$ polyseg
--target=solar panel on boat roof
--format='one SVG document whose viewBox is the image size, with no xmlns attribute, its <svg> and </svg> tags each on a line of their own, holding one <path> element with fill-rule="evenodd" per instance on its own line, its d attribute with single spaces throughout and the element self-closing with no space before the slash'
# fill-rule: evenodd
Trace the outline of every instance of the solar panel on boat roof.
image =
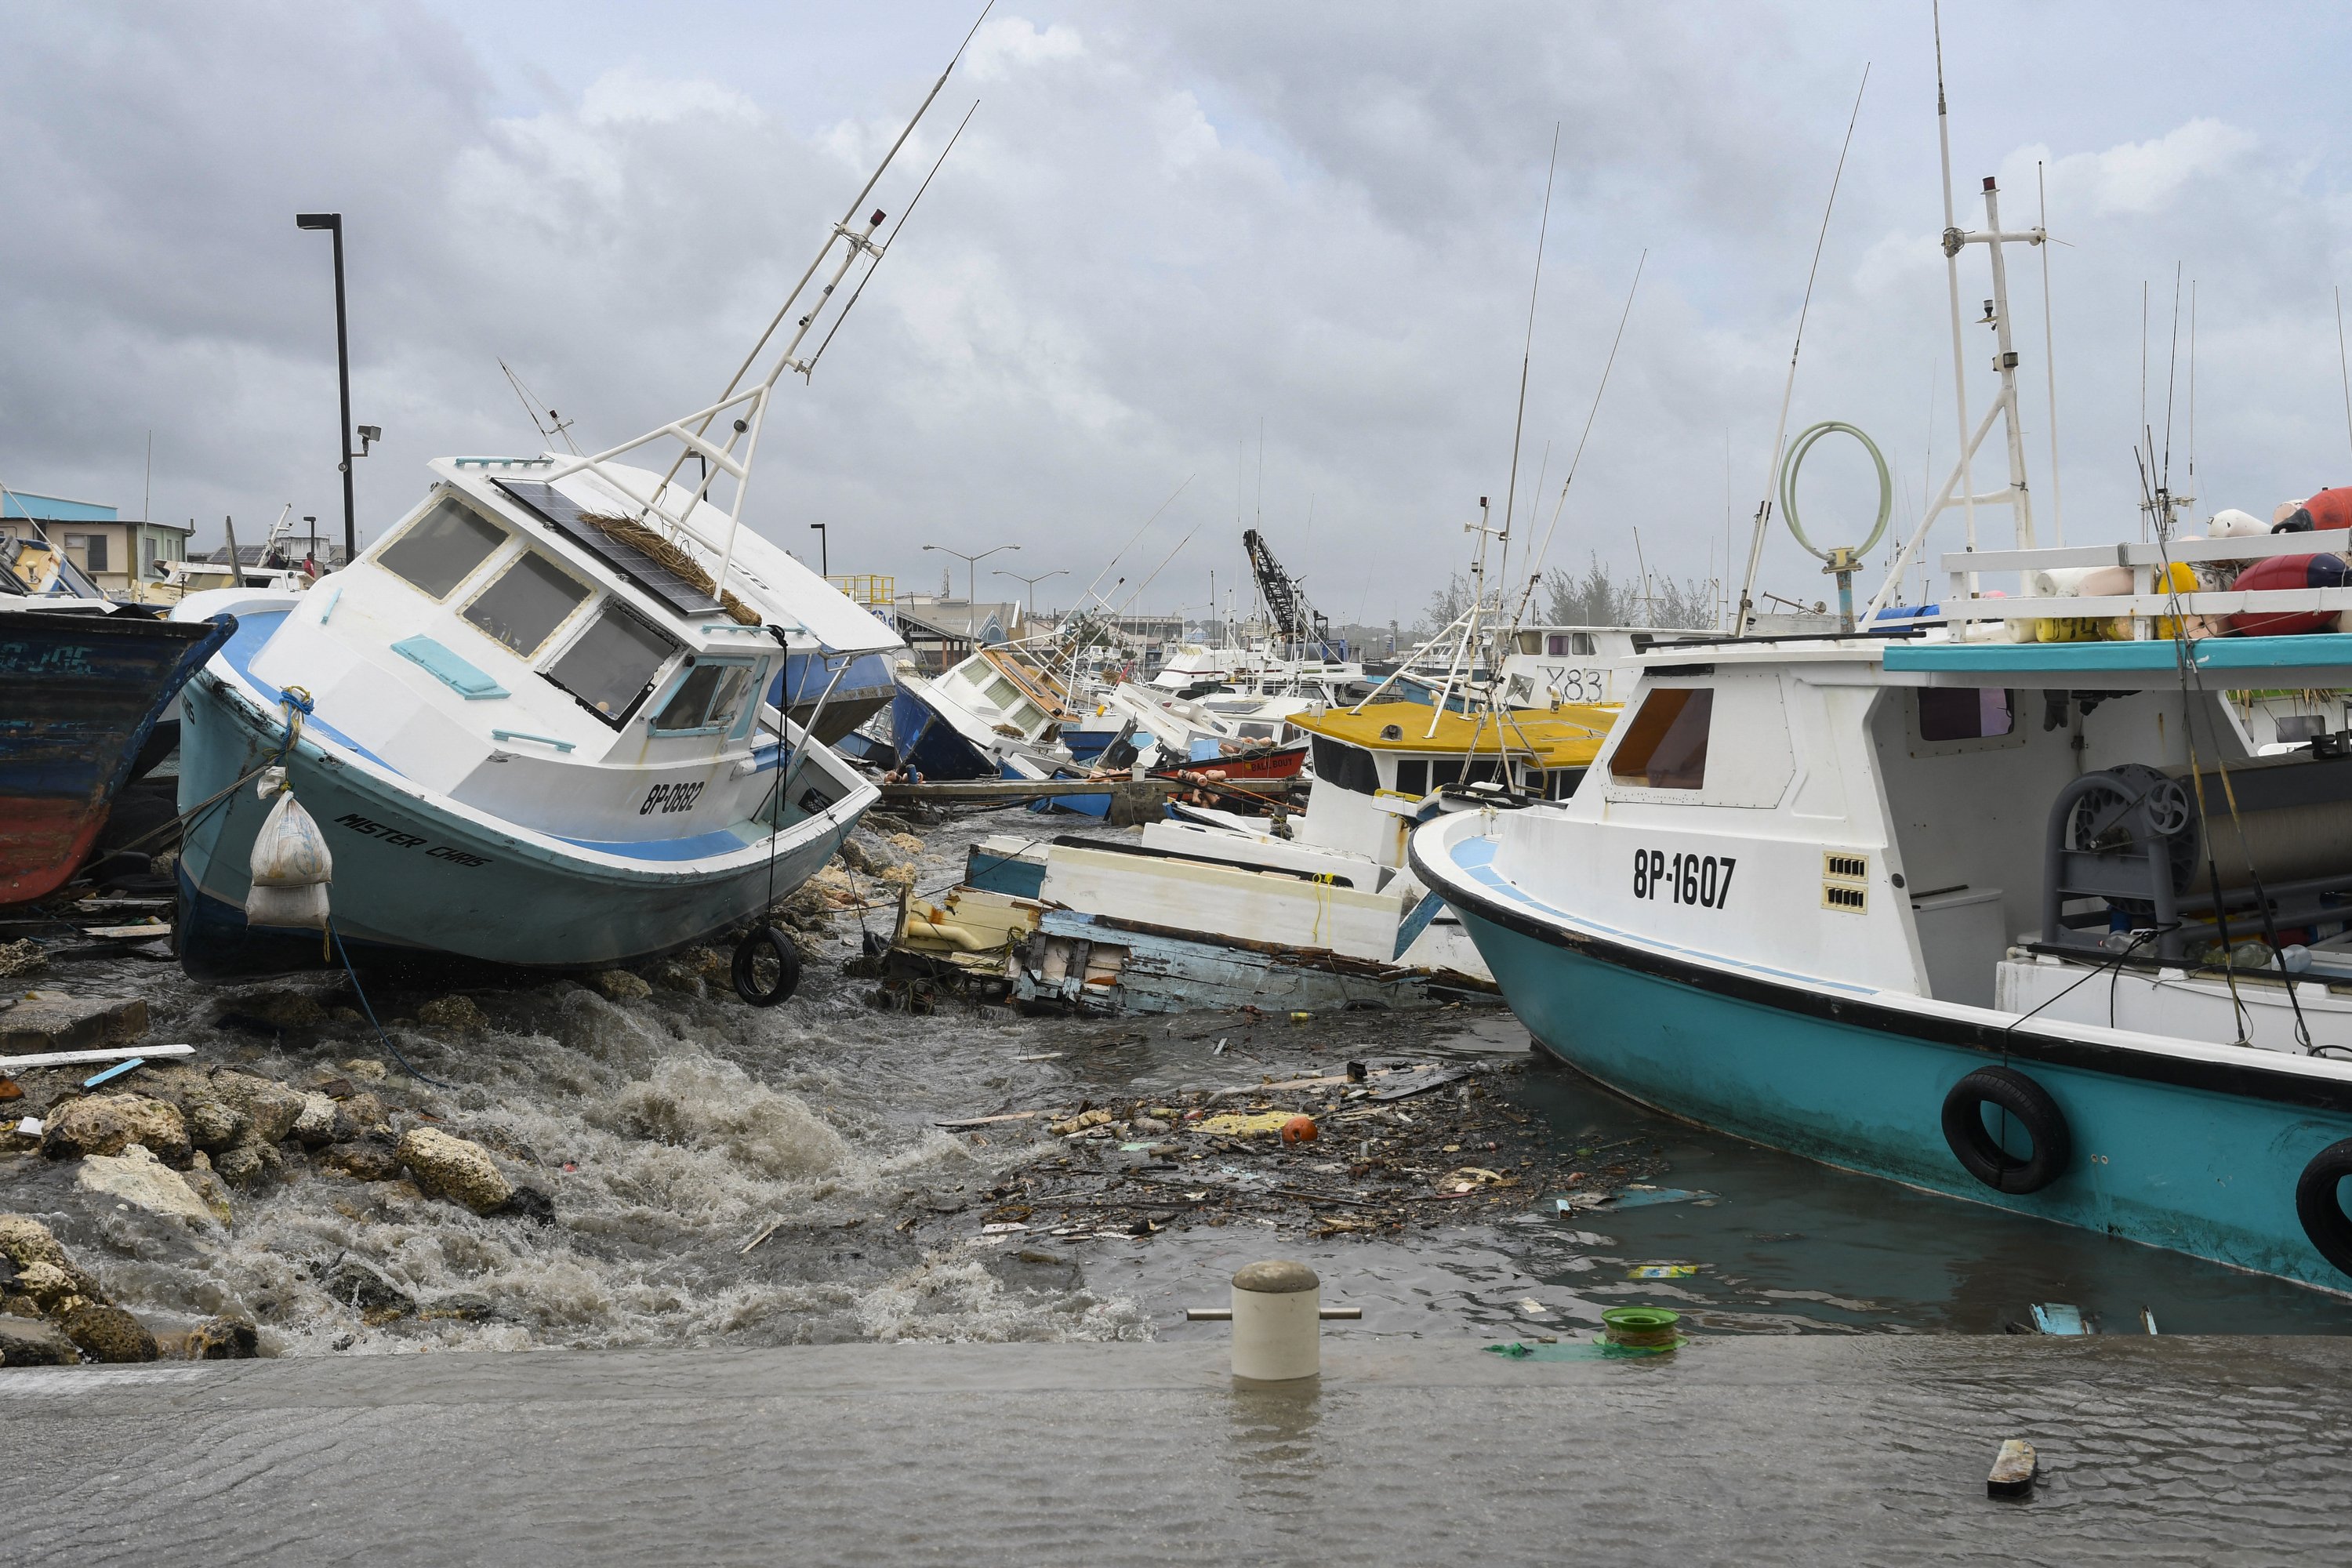
<svg viewBox="0 0 2352 1568">
<path fill-rule="evenodd" d="M 718 613 L 722 607 L 710 595 L 628 543 L 614 539 L 585 520 L 581 507 L 549 483 L 498 479 L 492 483 L 543 519 L 562 534 L 584 547 L 679 615 L 688 617 Z"/>
</svg>

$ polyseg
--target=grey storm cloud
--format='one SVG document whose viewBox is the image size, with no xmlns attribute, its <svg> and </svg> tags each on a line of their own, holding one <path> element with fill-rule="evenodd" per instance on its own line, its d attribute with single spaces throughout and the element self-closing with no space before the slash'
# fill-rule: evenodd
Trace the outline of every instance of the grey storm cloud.
<svg viewBox="0 0 2352 1568">
<path fill-rule="evenodd" d="M 1242 571 L 1234 524 L 1256 514 L 1328 613 L 1410 620 L 1466 552 L 1478 496 L 1503 497 L 1545 162 L 1557 122 L 1561 150 L 1534 350 L 1519 510 L 1548 521 L 1638 257 L 1648 252 L 1642 290 L 1550 562 L 1645 563 L 1679 579 L 1716 574 L 1758 500 L 1821 205 L 1865 61 L 1872 72 L 1811 307 L 1790 426 L 1843 417 L 1871 430 L 1896 468 L 1899 525 L 1955 447 L 1927 6 L 1000 6 L 876 202 L 896 214 L 974 99 L 971 126 L 810 384 L 789 384 L 764 441 L 750 514 L 791 548 L 827 522 L 834 567 L 937 584 L 924 544 L 1022 544 L 1021 571 L 1070 568 L 1044 595 L 1081 587 L 1180 481 L 1185 493 L 1114 574 L 1137 584 L 1191 531 L 1195 537 L 1143 602 L 1199 606 Z M 155 515 L 200 521 L 337 511 L 331 295 L 324 238 L 293 229 L 296 210 L 341 209 L 350 227 L 355 416 L 389 437 L 360 468 L 362 532 L 379 532 L 419 493 L 424 457 L 537 447 L 500 357 L 592 447 L 620 441 L 711 399 L 971 20 L 935 5 L 841 17 L 794 9 L 388 4 L 19 6 L 0 19 L 0 203 L 12 228 L 0 315 L 0 483 L 136 506 L 151 428 Z M 2049 185 L 2066 527 L 2074 541 L 2135 534 L 2143 282 L 2150 299 L 2153 423 L 2171 406 L 2177 484 L 2187 469 L 2186 280 L 2196 280 L 2198 510 L 2271 503 L 2352 475 L 2330 297 L 2347 253 L 2343 115 L 2322 65 L 2345 26 L 2328 12 L 2227 25 L 2187 7 L 1951 5 L 1945 16 L 1961 223 L 1979 221 L 1979 177 L 1997 173 L 2011 226 L 2032 222 L 2037 172 Z M 2048 496 L 2039 256 L 2011 256 L 2033 483 Z M 1806 508 L 1832 539 L 1869 510 L 1865 464 L 1823 447 Z M 1810 599 L 1828 591 L 1812 563 L 1776 535 L 1763 585 Z M 1972 410 L 1990 392 L 1990 336 L 1969 328 Z M 2184 279 L 2182 362 L 2168 400 L 2174 265 Z M 1960 288 L 1971 321 L 1988 287 L 1972 252 Z"/>
</svg>

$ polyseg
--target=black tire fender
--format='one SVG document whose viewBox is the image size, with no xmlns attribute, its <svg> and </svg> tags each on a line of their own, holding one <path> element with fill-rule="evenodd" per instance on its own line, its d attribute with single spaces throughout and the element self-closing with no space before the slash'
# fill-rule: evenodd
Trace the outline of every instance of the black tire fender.
<svg viewBox="0 0 2352 1568">
<path fill-rule="evenodd" d="M 2066 1171 L 2072 1161 L 2071 1135 L 2063 1112 L 2046 1090 L 2032 1079 L 2012 1068 L 1995 1066 L 1974 1070 L 1957 1082 L 1943 1100 L 1941 1128 L 1954 1155 L 1973 1178 L 1996 1191 L 2011 1194 L 2033 1193 L 2049 1185 Z M 2027 1133 L 2032 1152 L 2022 1160 L 2008 1152 L 1984 1126 L 1982 1108 L 1989 1104 L 2010 1115 Z"/>
<path fill-rule="evenodd" d="M 763 922 L 748 931 L 739 942 L 732 956 L 730 973 L 734 989 L 740 999 L 754 1006 L 773 1006 L 792 997 L 801 979 L 802 964 L 797 946 L 788 935 Z M 755 968 L 762 946 L 772 952 L 780 968 L 774 984 L 762 991 Z"/>
<path fill-rule="evenodd" d="M 2338 1184 L 2352 1173 L 2352 1139 L 2344 1139 L 2324 1149 L 2305 1166 L 2295 1188 L 2295 1213 L 2308 1238 L 2320 1254 L 2339 1271 L 2352 1276 L 2352 1216 L 2347 1214 L 2339 1194 Z"/>
</svg>

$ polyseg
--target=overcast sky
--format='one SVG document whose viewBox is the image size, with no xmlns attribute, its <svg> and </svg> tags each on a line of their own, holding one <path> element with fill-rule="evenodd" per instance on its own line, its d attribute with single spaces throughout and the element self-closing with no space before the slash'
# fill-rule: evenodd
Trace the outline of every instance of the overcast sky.
<svg viewBox="0 0 2352 1568">
<path fill-rule="evenodd" d="M 1181 481 L 1190 486 L 1112 575 L 1136 585 L 1197 527 L 1142 603 L 1199 607 L 1242 575 L 1236 514 L 1254 519 L 1335 620 L 1413 618 L 1437 579 L 1465 563 L 1478 496 L 1504 499 L 1547 152 L 1561 137 L 1517 489 L 1522 540 L 1547 525 L 1638 258 L 1648 258 L 1619 359 L 1549 562 L 1603 561 L 1696 578 L 1723 572 L 1727 499 L 1745 552 L 1822 207 L 1865 63 L 1870 78 L 1820 273 L 1790 424 L 1857 423 L 1895 465 L 1898 527 L 1957 448 L 1927 5 L 1000 4 L 877 202 L 897 212 L 967 106 L 979 113 L 811 384 L 786 383 L 751 493 L 758 526 L 813 561 L 811 521 L 830 525 L 831 566 L 937 589 L 940 545 L 1022 547 L 982 566 L 1050 572 L 1040 601 L 1066 602 Z M 10 230 L 0 289 L 0 484 L 140 508 L 151 428 L 153 516 L 258 531 L 287 502 L 340 526 L 328 242 L 292 226 L 297 210 L 341 209 L 348 225 L 355 419 L 387 432 L 358 473 L 363 542 L 414 504 L 429 456 L 538 449 L 500 356 L 592 446 L 622 440 L 709 401 L 971 21 L 975 5 L 495 4 L 486 0 L 243 5 L 33 5 L 0 12 L 0 198 Z M 2333 289 L 2348 279 L 2345 8 L 1952 4 L 1943 16 L 1959 221 L 1981 226 L 1981 176 L 2000 176 L 2006 225 L 2029 227 L 2046 164 L 2065 531 L 2071 542 L 2135 537 L 2144 282 L 2153 297 L 2150 417 L 2188 489 L 2188 308 L 2172 363 L 2174 268 L 2196 283 L 2196 511 L 2271 506 L 2352 475 Z M 2040 251 L 2010 250 L 2030 468 L 2048 542 L 2051 482 Z M 1802 496 L 1816 541 L 1853 542 L 1875 496 L 1859 447 L 1822 447 Z M 1829 585 L 1776 524 L 1762 586 L 1810 600 Z M 1991 389 L 1990 332 L 1967 327 L 1972 414 Z M 1977 247 L 1959 283 L 1971 322 L 1991 289 Z M 1988 542 L 2007 543 L 2006 516 L 1981 511 Z"/>
</svg>

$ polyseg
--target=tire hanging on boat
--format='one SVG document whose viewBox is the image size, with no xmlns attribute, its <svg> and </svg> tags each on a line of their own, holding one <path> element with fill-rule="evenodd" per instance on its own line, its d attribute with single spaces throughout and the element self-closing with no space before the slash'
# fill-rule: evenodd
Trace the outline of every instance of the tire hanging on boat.
<svg viewBox="0 0 2352 1568">
<path fill-rule="evenodd" d="M 773 1006 L 790 998 L 797 989 L 802 967 L 798 950 L 793 940 L 764 921 L 745 933 L 734 951 L 731 964 L 731 980 L 738 995 L 748 1004 L 758 1006 Z M 762 986 L 757 966 L 762 947 L 772 952 L 779 970 L 772 984 Z"/>
<path fill-rule="evenodd" d="M 2064 1115 L 2053 1099 L 2029 1076 L 2005 1067 L 1987 1067 L 1966 1075 L 1946 1095 L 1941 1114 L 1942 1130 L 1953 1153 L 1972 1177 L 1999 1193 L 2025 1194 L 2042 1190 L 2063 1173 L 2071 1162 L 2071 1136 Z M 1989 1105 L 2012 1118 L 2028 1136 L 2032 1151 L 2023 1160 L 2009 1152 L 1986 1127 L 1982 1108 Z"/>
<path fill-rule="evenodd" d="M 2338 1270 L 2352 1276 L 2352 1215 L 2347 1215 L 2339 1194 L 2339 1183 L 2352 1173 L 2352 1139 L 2345 1139 L 2325 1148 L 2305 1165 L 2295 1187 L 2295 1206 L 2298 1219 L 2315 1249 Z"/>
</svg>

